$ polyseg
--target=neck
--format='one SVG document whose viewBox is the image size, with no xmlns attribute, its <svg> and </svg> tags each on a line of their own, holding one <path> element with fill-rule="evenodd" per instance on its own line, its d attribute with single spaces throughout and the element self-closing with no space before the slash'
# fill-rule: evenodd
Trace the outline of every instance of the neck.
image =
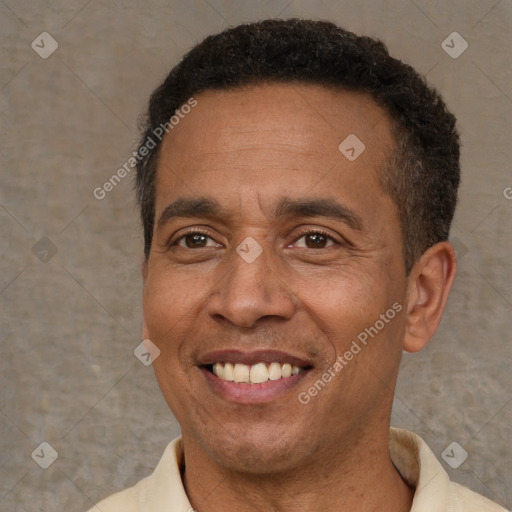
<svg viewBox="0 0 512 512">
<path fill-rule="evenodd" d="M 238 510 L 242 512 L 289 512 L 299 510 L 311 512 L 337 512 L 344 510 L 355 512 L 375 512 L 385 510 L 392 512 L 409 512 L 414 492 L 403 480 L 391 461 L 389 452 L 388 431 L 377 436 L 373 431 L 371 436 L 363 437 L 359 435 L 356 442 L 344 442 L 342 450 L 328 450 L 316 453 L 314 459 L 304 460 L 300 467 L 278 473 L 252 474 L 229 470 L 216 463 L 195 444 L 184 436 L 186 463 L 184 478 L 185 489 L 193 507 L 198 512 L 219 512 L 227 510 Z"/>
</svg>

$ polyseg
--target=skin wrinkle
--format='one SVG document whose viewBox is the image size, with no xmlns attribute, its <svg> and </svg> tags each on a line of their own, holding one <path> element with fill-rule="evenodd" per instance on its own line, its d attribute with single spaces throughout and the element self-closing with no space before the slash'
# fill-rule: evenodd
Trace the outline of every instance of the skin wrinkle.
<svg viewBox="0 0 512 512">
<path fill-rule="evenodd" d="M 170 218 L 164 223 L 155 223 L 153 246 L 144 268 L 144 334 L 162 350 L 153 365 L 161 390 L 181 426 L 187 460 L 184 482 L 191 503 L 199 512 L 229 509 L 294 511 L 299 503 L 306 511 L 381 510 L 384 502 L 397 511 L 410 504 L 411 492 L 390 461 L 388 445 L 389 417 L 402 349 L 415 348 L 425 337 L 421 332 L 421 312 L 417 312 L 416 301 L 436 304 L 434 287 L 419 263 L 408 278 L 402 254 L 402 234 L 396 206 L 382 188 L 379 179 L 395 143 L 384 113 L 369 97 L 310 85 L 292 86 L 311 98 L 333 122 L 334 127 L 310 115 L 310 110 L 283 84 L 238 91 L 216 91 L 198 95 L 198 105 L 163 142 L 157 175 L 156 218 L 178 198 L 214 198 L 224 209 L 216 218 Z M 208 351 L 235 347 L 240 349 L 275 348 L 311 359 L 314 368 L 297 388 L 269 403 L 247 406 L 227 402 L 208 387 L 195 361 Z M 306 407 L 298 402 L 297 394 L 313 384 L 364 329 L 372 325 L 396 301 L 404 308 Z M 297 216 L 272 215 L 285 196 L 297 202 L 304 198 L 333 198 L 359 216 L 362 230 L 352 229 L 341 219 Z M 301 223 L 348 238 L 353 246 L 330 246 L 321 251 L 295 245 Z M 166 246 L 168 239 L 186 227 L 207 225 L 218 245 L 201 249 Z M 356 133 L 367 147 L 355 162 L 348 162 L 337 149 L 347 133 Z M 263 253 L 249 265 L 235 252 L 236 247 L 249 235 L 262 246 Z M 277 137 L 297 150 L 272 146 Z M 441 245 L 430 258 L 448 257 Z M 253 144 L 252 158 L 237 149 Z M 308 131 L 293 131 L 308 122 Z M 431 329 L 434 322 L 428 319 L 422 323 Z M 237 131 L 236 127 L 246 124 L 247 130 Z M 270 120 L 265 112 L 275 112 Z M 203 489 L 216 489 L 207 495 Z"/>
</svg>

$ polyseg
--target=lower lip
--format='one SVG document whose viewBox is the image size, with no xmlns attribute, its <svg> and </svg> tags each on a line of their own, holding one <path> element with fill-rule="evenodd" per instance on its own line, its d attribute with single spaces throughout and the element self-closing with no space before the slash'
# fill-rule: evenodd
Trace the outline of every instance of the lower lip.
<svg viewBox="0 0 512 512">
<path fill-rule="evenodd" d="M 285 394 L 297 386 L 302 379 L 308 374 L 310 370 L 304 370 L 298 374 L 287 378 L 283 378 L 273 381 L 269 380 L 263 383 L 256 384 L 244 383 L 237 383 L 220 379 L 204 367 L 200 367 L 200 369 L 210 387 L 225 399 L 231 402 L 242 404 L 253 404 L 268 403 Z"/>
</svg>

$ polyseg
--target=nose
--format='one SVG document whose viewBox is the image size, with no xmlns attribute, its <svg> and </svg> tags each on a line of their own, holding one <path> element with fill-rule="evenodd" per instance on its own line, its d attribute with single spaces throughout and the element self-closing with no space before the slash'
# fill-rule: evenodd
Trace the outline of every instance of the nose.
<svg viewBox="0 0 512 512">
<path fill-rule="evenodd" d="M 255 327 L 263 319 L 273 318 L 283 320 L 289 320 L 294 314 L 296 307 L 293 294 L 287 286 L 285 278 L 275 265 L 271 265 L 271 256 L 266 249 L 258 258 L 251 262 L 247 262 L 238 254 L 234 252 L 222 272 L 222 276 L 213 288 L 207 303 L 207 310 L 209 315 L 217 320 L 222 319 L 240 327 L 249 328 Z"/>
</svg>

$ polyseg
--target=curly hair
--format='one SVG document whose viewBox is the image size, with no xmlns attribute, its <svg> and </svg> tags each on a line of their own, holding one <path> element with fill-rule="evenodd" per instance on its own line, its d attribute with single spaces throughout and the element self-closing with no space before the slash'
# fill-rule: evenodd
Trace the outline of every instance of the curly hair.
<svg viewBox="0 0 512 512">
<path fill-rule="evenodd" d="M 305 83 L 337 88 L 341 90 L 368 93 L 389 116 L 396 147 L 380 177 L 381 186 L 397 206 L 401 225 L 404 261 L 407 274 L 424 251 L 434 244 L 447 239 L 455 209 L 460 178 L 459 157 L 459 136 L 456 129 L 456 119 L 447 109 L 441 97 L 411 66 L 390 56 L 384 43 L 376 39 L 355 34 L 327 21 L 294 19 L 285 20 L 273 19 L 240 25 L 208 37 L 188 52 L 151 96 L 147 113 L 143 120 L 140 149 L 159 126 L 163 126 L 180 107 L 194 95 L 207 90 L 227 90 L 253 85 L 273 83 Z M 144 255 L 149 258 L 154 227 L 155 207 L 155 182 L 158 155 L 161 144 L 159 139 L 155 148 L 137 162 L 135 187 L 144 233 Z"/>
</svg>

